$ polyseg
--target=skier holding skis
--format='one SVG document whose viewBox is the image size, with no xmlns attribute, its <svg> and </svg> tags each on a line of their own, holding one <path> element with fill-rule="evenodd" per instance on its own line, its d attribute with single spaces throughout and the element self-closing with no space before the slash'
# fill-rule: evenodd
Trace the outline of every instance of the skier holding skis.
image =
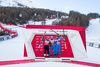
<svg viewBox="0 0 100 67">
<path fill-rule="evenodd" d="M 48 58 L 49 54 L 49 49 L 50 41 L 48 36 L 46 40 L 45 37 L 46 32 L 44 32 L 44 34 L 40 43 L 39 48 L 41 45 L 43 41 L 44 47 L 44 56 L 47 56 Z M 47 51 L 47 55 L 46 53 Z"/>
<path fill-rule="evenodd" d="M 60 40 L 63 40 L 64 38 L 60 36 L 56 36 L 56 38 L 54 40 L 56 44 L 56 56 L 58 56 L 58 51 L 59 53 L 59 58 L 61 55 L 61 47 Z"/>
<path fill-rule="evenodd" d="M 48 58 L 49 54 L 49 49 L 50 41 L 48 36 L 47 39 L 44 40 L 44 56 L 47 56 Z M 46 53 L 47 51 L 47 55 Z"/>
<path fill-rule="evenodd" d="M 54 41 L 53 36 L 51 36 L 50 44 L 51 42 L 50 49 L 51 51 L 50 54 L 52 58 L 52 50 L 54 50 L 54 58 L 56 55 L 56 51 Z"/>
<path fill-rule="evenodd" d="M 57 33 L 57 32 L 52 29 L 49 29 L 52 31 L 57 34 L 55 40 L 54 38 L 54 43 L 56 43 L 56 51 L 55 49 L 56 53 L 56 56 L 58 56 L 58 51 L 59 53 L 59 58 L 61 55 L 61 47 L 60 40 L 64 40 L 64 44 L 66 45 L 65 42 L 66 44 L 65 38 L 65 34 L 63 37 Z M 64 33 L 64 28 L 63 30 L 63 35 Z M 66 46 L 64 47 L 66 48 Z"/>
</svg>

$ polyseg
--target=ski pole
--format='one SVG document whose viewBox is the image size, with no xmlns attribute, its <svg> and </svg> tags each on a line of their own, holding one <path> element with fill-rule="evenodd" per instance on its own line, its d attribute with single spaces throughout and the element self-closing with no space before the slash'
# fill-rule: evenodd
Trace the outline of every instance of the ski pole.
<svg viewBox="0 0 100 67">
<path fill-rule="evenodd" d="M 41 46 L 42 42 L 42 41 L 46 40 L 44 39 L 46 32 L 46 30 L 43 35 L 42 39 L 39 45 L 39 48 Z"/>
</svg>

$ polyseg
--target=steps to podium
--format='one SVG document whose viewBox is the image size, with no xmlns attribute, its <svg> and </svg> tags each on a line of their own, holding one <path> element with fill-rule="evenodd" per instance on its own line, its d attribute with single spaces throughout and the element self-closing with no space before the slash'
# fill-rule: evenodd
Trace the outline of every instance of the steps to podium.
<svg viewBox="0 0 100 67">
<path fill-rule="evenodd" d="M 35 58 L 36 62 L 38 60 L 43 60 L 48 62 L 51 61 L 49 62 L 60 61 L 71 61 L 71 59 L 69 58 L 59 58 L 55 57 L 57 58 L 47 57 L 37 57 Z"/>
</svg>

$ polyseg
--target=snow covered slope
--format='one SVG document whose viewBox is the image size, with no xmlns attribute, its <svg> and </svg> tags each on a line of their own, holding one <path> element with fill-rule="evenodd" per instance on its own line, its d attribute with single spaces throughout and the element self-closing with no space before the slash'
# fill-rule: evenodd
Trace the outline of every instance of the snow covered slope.
<svg viewBox="0 0 100 67">
<path fill-rule="evenodd" d="M 42 7 L 37 1 L 33 0 L 0 0 L 0 6 L 4 6 L 17 7 L 28 7 L 33 8 L 36 7 L 34 8 L 40 7 L 41 8 Z"/>
<path fill-rule="evenodd" d="M 2 41 L 2 42 L 0 42 L 0 61 L 7 61 L 7 60 L 18 60 L 18 59 L 23 59 L 23 51 L 24 51 L 24 47 L 23 46 L 24 46 L 23 36 L 22 36 L 22 33 L 20 33 L 22 31 L 20 30 L 21 28 L 17 28 L 17 27 L 15 27 L 15 30 L 17 30 L 18 31 L 18 37 L 15 38 L 14 39 L 6 40 L 6 41 Z M 9 28 L 11 28 L 10 26 Z M 13 28 L 14 28 L 14 27 Z M 13 30 L 14 30 L 14 29 Z"/>
<path fill-rule="evenodd" d="M 29 19 L 28 24 L 33 25 L 42 25 L 42 22 L 44 21 L 35 21 L 35 22 L 31 20 L 30 21 Z M 45 25 L 52 25 L 53 21 L 54 21 L 58 20 L 56 18 L 54 19 L 46 19 Z"/>
<path fill-rule="evenodd" d="M 100 18 L 96 18 L 98 19 L 94 19 L 90 20 L 89 26 L 86 31 L 86 38 L 88 42 L 95 42 L 100 43 Z"/>
</svg>

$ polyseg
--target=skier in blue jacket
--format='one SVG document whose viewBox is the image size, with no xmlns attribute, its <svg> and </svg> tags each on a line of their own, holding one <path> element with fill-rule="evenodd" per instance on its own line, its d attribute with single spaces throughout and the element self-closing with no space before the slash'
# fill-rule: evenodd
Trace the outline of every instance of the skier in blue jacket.
<svg viewBox="0 0 100 67">
<path fill-rule="evenodd" d="M 54 40 L 56 44 L 56 56 L 58 56 L 58 51 L 59 53 L 59 58 L 61 54 L 61 47 L 60 40 L 63 40 L 65 38 L 58 36 L 56 36 L 56 38 Z"/>
<path fill-rule="evenodd" d="M 52 50 L 54 50 L 54 58 L 56 54 L 56 52 L 54 40 L 52 35 L 51 37 L 50 44 L 51 42 L 50 49 L 51 51 L 50 54 L 52 58 Z"/>
</svg>

